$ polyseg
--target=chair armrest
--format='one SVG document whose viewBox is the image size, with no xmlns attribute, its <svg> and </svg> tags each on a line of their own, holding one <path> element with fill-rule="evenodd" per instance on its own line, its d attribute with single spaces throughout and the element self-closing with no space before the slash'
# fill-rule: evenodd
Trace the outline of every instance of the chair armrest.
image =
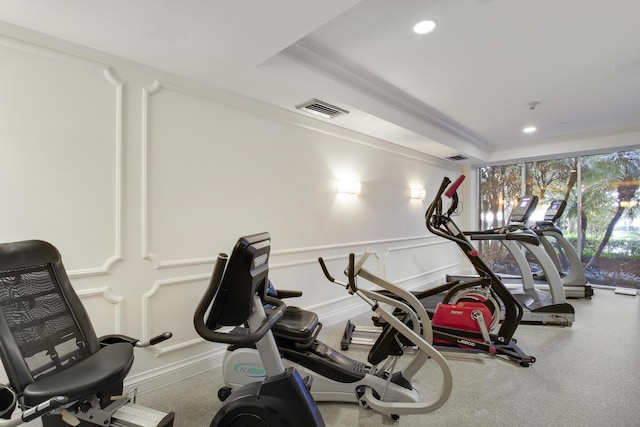
<svg viewBox="0 0 640 427">
<path fill-rule="evenodd" d="M 117 343 L 121 343 L 123 342 L 128 343 L 134 346 L 139 340 L 135 338 L 124 335 L 118 334 L 109 334 L 98 338 L 100 343 L 101 347 L 106 347 L 105 346 Z"/>
<path fill-rule="evenodd" d="M 112 334 L 103 336 L 99 338 L 99 340 L 101 347 L 104 347 L 112 344 L 125 342 L 130 344 L 133 346 L 142 348 L 157 344 L 168 339 L 172 337 L 172 332 L 165 332 L 161 334 L 150 339 L 149 341 L 143 342 L 138 339 L 124 335 L 118 334 Z"/>
</svg>

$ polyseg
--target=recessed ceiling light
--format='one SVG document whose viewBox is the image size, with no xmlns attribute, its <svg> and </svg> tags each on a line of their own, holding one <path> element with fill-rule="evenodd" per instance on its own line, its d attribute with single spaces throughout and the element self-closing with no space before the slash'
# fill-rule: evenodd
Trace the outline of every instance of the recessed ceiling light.
<svg viewBox="0 0 640 427">
<path fill-rule="evenodd" d="M 413 30 L 416 33 L 421 35 L 429 33 L 433 31 L 436 27 L 436 22 L 432 20 L 424 20 L 414 25 Z"/>
<path fill-rule="evenodd" d="M 526 126 L 528 127 L 523 128 L 523 132 L 528 134 L 536 132 L 537 128 L 534 126 Z"/>
</svg>

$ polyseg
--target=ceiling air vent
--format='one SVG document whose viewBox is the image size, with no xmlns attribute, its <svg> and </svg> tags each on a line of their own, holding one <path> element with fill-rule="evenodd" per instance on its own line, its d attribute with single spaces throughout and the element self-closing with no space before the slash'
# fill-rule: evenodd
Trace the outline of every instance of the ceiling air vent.
<svg viewBox="0 0 640 427">
<path fill-rule="evenodd" d="M 340 108 L 320 100 L 316 99 L 313 99 L 309 101 L 302 104 L 296 105 L 296 109 L 317 115 L 321 116 L 327 119 L 331 119 L 344 114 L 349 114 L 349 111 Z"/>
<path fill-rule="evenodd" d="M 446 157 L 448 160 L 457 161 L 466 160 L 469 158 L 467 157 L 459 154 L 457 155 Z"/>
</svg>

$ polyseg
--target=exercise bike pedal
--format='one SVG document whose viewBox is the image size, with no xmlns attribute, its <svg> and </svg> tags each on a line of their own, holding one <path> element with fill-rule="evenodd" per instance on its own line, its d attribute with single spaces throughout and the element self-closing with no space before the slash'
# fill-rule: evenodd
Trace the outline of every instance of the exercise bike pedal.
<svg viewBox="0 0 640 427">
<path fill-rule="evenodd" d="M 311 389 L 313 382 L 313 377 L 309 375 L 309 376 L 306 377 L 302 379 L 302 381 L 307 390 L 311 391 Z"/>
</svg>

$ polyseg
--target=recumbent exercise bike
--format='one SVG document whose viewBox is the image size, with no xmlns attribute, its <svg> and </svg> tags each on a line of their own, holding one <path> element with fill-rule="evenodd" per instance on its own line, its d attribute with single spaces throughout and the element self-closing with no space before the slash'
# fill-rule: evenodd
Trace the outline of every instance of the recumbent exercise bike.
<svg viewBox="0 0 640 427">
<path fill-rule="evenodd" d="M 145 347 L 164 341 L 172 336 L 167 332 L 145 342 L 123 335 L 109 335 L 97 338 L 88 315 L 70 282 L 57 249 L 47 242 L 35 240 L 0 244 L 0 356 L 10 384 L 0 386 L 0 427 L 16 426 L 41 417 L 43 427 L 91 426 L 172 427 L 175 413 L 165 413 L 135 404 L 135 395 L 123 395 L 123 382 L 133 363 L 135 347 Z"/>
</svg>

